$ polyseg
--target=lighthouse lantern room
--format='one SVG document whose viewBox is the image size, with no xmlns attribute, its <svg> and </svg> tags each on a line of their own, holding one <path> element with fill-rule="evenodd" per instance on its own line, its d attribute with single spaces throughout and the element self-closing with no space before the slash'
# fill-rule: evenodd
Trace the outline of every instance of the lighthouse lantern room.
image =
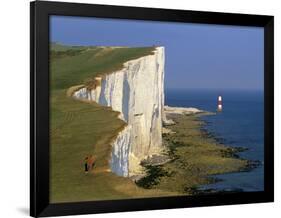
<svg viewBox="0 0 281 218">
<path fill-rule="evenodd" d="M 217 111 L 220 112 L 222 111 L 222 96 L 220 96 L 222 95 L 218 96 L 218 100 Z"/>
</svg>

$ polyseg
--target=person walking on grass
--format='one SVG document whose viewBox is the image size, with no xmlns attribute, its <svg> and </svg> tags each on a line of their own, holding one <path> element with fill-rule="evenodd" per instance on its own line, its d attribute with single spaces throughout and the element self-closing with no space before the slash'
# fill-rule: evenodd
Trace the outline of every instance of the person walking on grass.
<svg viewBox="0 0 281 218">
<path fill-rule="evenodd" d="M 94 166 L 95 166 L 96 160 L 94 156 L 90 156 L 88 160 L 88 166 L 89 170 L 93 170 Z"/>
<path fill-rule="evenodd" d="M 87 156 L 84 160 L 84 167 L 85 173 L 87 173 L 94 168 L 96 161 L 95 157 L 93 156 Z"/>
<path fill-rule="evenodd" d="M 89 160 L 88 155 L 84 160 L 84 167 L 85 173 L 88 173 L 89 169 L 88 162 L 88 158 Z"/>
</svg>

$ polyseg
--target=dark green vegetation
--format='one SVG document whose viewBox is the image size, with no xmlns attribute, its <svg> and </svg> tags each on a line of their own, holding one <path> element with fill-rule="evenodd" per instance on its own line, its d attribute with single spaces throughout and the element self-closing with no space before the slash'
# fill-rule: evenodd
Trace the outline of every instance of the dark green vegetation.
<svg viewBox="0 0 281 218">
<path fill-rule="evenodd" d="M 230 148 L 218 143 L 216 140 L 201 130 L 203 123 L 198 117 L 202 115 L 171 115 L 167 118 L 171 118 L 177 123 L 174 125 L 166 127 L 176 133 L 172 134 L 166 134 L 163 136 L 168 146 L 168 154 L 171 159 L 171 161 L 160 166 L 146 166 L 147 170 L 147 176 L 141 179 L 137 183 L 141 186 L 147 188 L 152 188 L 188 194 L 195 194 L 198 186 L 201 185 L 215 182 L 215 178 L 208 177 L 212 175 L 239 171 L 247 168 L 249 164 L 247 160 L 238 159 L 236 153 L 238 150 Z"/>
<path fill-rule="evenodd" d="M 154 48 L 136 48 L 82 47 L 76 48 L 59 45 L 55 45 L 55 48 L 51 52 L 52 56 L 50 60 L 51 77 L 50 110 L 51 115 L 50 128 L 51 133 L 50 192 L 50 202 L 68 202 L 97 200 L 153 196 L 170 195 L 173 193 L 156 190 L 147 190 L 136 186 L 134 182 L 127 178 L 119 177 L 109 171 L 109 166 L 108 162 L 110 157 L 111 147 L 110 143 L 116 136 L 119 131 L 126 126 L 124 122 L 117 118 L 118 113 L 111 110 L 111 108 L 101 106 L 94 103 L 78 101 L 67 95 L 67 90 L 72 86 L 79 85 L 98 74 L 106 73 L 121 68 L 124 62 L 133 59 L 149 54 L 153 51 Z M 96 158 L 96 164 L 94 170 L 86 175 L 84 172 L 84 158 L 93 154 Z"/>
<path fill-rule="evenodd" d="M 161 179 L 161 177 L 168 176 L 170 176 L 167 171 L 163 170 L 163 167 L 158 165 L 154 166 L 155 165 L 147 165 L 146 167 L 145 165 L 146 171 L 146 176 L 137 181 L 136 180 L 136 184 L 140 186 L 148 189 L 152 188 L 156 186 L 160 183 Z"/>
</svg>

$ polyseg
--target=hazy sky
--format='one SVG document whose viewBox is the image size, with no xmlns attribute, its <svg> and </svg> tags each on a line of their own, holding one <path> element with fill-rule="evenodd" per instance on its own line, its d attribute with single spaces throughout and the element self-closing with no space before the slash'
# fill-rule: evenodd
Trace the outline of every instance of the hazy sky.
<svg viewBox="0 0 281 218">
<path fill-rule="evenodd" d="M 230 89 L 244 89 L 263 90 L 263 71 L 264 67 L 263 54 L 263 28 L 255 27 L 247 27 L 201 24 L 192 24 L 169 22 L 159 22 L 94 18 L 51 16 L 50 29 L 50 40 L 69 45 L 126 46 L 145 46 L 160 45 L 165 47 L 166 62 L 165 63 L 165 88 L 184 88 L 215 89 L 219 90 Z"/>
</svg>

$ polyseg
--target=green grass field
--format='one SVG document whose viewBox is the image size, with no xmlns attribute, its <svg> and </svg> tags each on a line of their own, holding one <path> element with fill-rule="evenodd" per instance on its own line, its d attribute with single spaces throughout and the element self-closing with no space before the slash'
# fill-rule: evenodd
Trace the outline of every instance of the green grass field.
<svg viewBox="0 0 281 218">
<path fill-rule="evenodd" d="M 117 176 L 109 171 L 108 161 L 110 157 L 111 148 L 110 143 L 121 129 L 125 126 L 124 122 L 117 118 L 118 113 L 113 111 L 109 108 L 93 103 L 78 101 L 66 95 L 67 91 L 71 86 L 83 84 L 87 79 L 92 78 L 97 75 L 107 73 L 122 68 L 123 63 L 129 60 L 134 59 L 151 54 L 154 48 L 120 48 L 82 47 L 76 48 L 56 45 L 51 51 L 50 67 L 51 69 L 51 90 L 50 94 L 51 112 L 51 120 L 50 124 L 51 140 L 50 193 L 50 199 L 51 203 L 84 201 L 141 197 L 147 197 L 176 194 L 168 191 L 152 190 L 148 190 L 138 187 L 130 179 Z M 95 168 L 92 173 L 84 174 L 84 168 L 83 161 L 86 156 L 94 154 L 97 159 Z"/>
</svg>

